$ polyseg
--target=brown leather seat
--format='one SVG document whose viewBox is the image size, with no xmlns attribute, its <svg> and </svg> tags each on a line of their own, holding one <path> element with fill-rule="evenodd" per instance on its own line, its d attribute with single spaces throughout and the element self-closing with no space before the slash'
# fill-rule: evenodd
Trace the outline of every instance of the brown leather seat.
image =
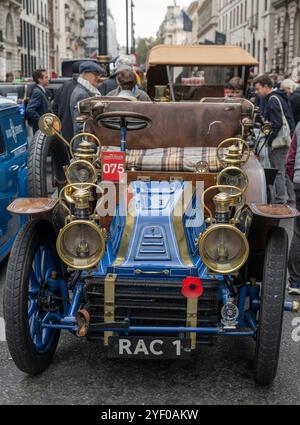
<svg viewBox="0 0 300 425">
<path fill-rule="evenodd" d="M 127 149 L 148 149 L 178 147 L 182 148 L 187 147 L 217 147 L 221 141 L 228 138 L 238 136 L 241 131 L 242 108 L 240 104 L 227 104 L 217 103 L 213 104 L 199 103 L 160 103 L 138 102 L 120 102 L 114 103 L 101 104 L 93 109 L 93 116 L 95 117 L 103 112 L 124 111 L 137 112 L 146 115 L 153 121 L 152 128 L 128 133 L 127 140 Z M 120 132 L 106 129 L 102 127 L 94 120 L 93 130 L 99 138 L 102 144 L 106 146 L 120 146 Z"/>
</svg>

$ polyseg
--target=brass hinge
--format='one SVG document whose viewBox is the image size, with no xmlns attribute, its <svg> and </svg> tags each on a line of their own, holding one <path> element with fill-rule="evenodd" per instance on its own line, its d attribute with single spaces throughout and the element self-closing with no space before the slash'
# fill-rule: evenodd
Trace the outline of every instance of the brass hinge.
<svg viewBox="0 0 300 425">
<path fill-rule="evenodd" d="M 148 182 L 152 181 L 151 180 L 150 176 L 138 176 L 137 179 L 137 181 Z"/>
</svg>

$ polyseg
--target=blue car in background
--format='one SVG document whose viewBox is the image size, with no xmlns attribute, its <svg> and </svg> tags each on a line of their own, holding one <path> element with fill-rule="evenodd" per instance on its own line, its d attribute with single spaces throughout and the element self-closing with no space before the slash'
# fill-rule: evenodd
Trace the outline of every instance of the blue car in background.
<svg viewBox="0 0 300 425">
<path fill-rule="evenodd" d="M 0 97 L 0 261 L 2 261 L 9 253 L 15 237 L 24 221 L 23 217 L 12 215 L 7 212 L 7 207 L 15 198 L 27 196 L 27 152 L 28 144 L 26 131 L 23 119 L 18 106 L 16 103 L 8 99 Z"/>
</svg>

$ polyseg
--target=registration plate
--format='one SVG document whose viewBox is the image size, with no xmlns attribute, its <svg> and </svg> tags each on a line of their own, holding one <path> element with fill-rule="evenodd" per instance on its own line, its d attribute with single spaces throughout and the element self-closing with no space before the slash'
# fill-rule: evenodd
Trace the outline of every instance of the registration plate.
<svg viewBox="0 0 300 425">
<path fill-rule="evenodd" d="M 115 336 L 109 338 L 108 357 L 113 358 L 124 358 L 131 359 L 129 358 L 148 359 L 189 359 L 191 356 L 191 339 L 186 338 L 156 337 L 113 337 Z"/>
</svg>

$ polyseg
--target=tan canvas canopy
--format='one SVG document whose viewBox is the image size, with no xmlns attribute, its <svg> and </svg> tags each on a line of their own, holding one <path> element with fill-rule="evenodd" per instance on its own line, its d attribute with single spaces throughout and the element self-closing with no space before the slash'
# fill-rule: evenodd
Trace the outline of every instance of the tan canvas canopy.
<svg viewBox="0 0 300 425">
<path fill-rule="evenodd" d="M 171 65 L 175 66 L 192 65 L 215 66 L 238 66 L 242 65 L 251 66 L 258 66 L 259 62 L 245 50 L 237 46 L 204 45 L 190 46 L 157 45 L 149 52 L 147 64 L 149 68 L 158 65 Z"/>
</svg>

